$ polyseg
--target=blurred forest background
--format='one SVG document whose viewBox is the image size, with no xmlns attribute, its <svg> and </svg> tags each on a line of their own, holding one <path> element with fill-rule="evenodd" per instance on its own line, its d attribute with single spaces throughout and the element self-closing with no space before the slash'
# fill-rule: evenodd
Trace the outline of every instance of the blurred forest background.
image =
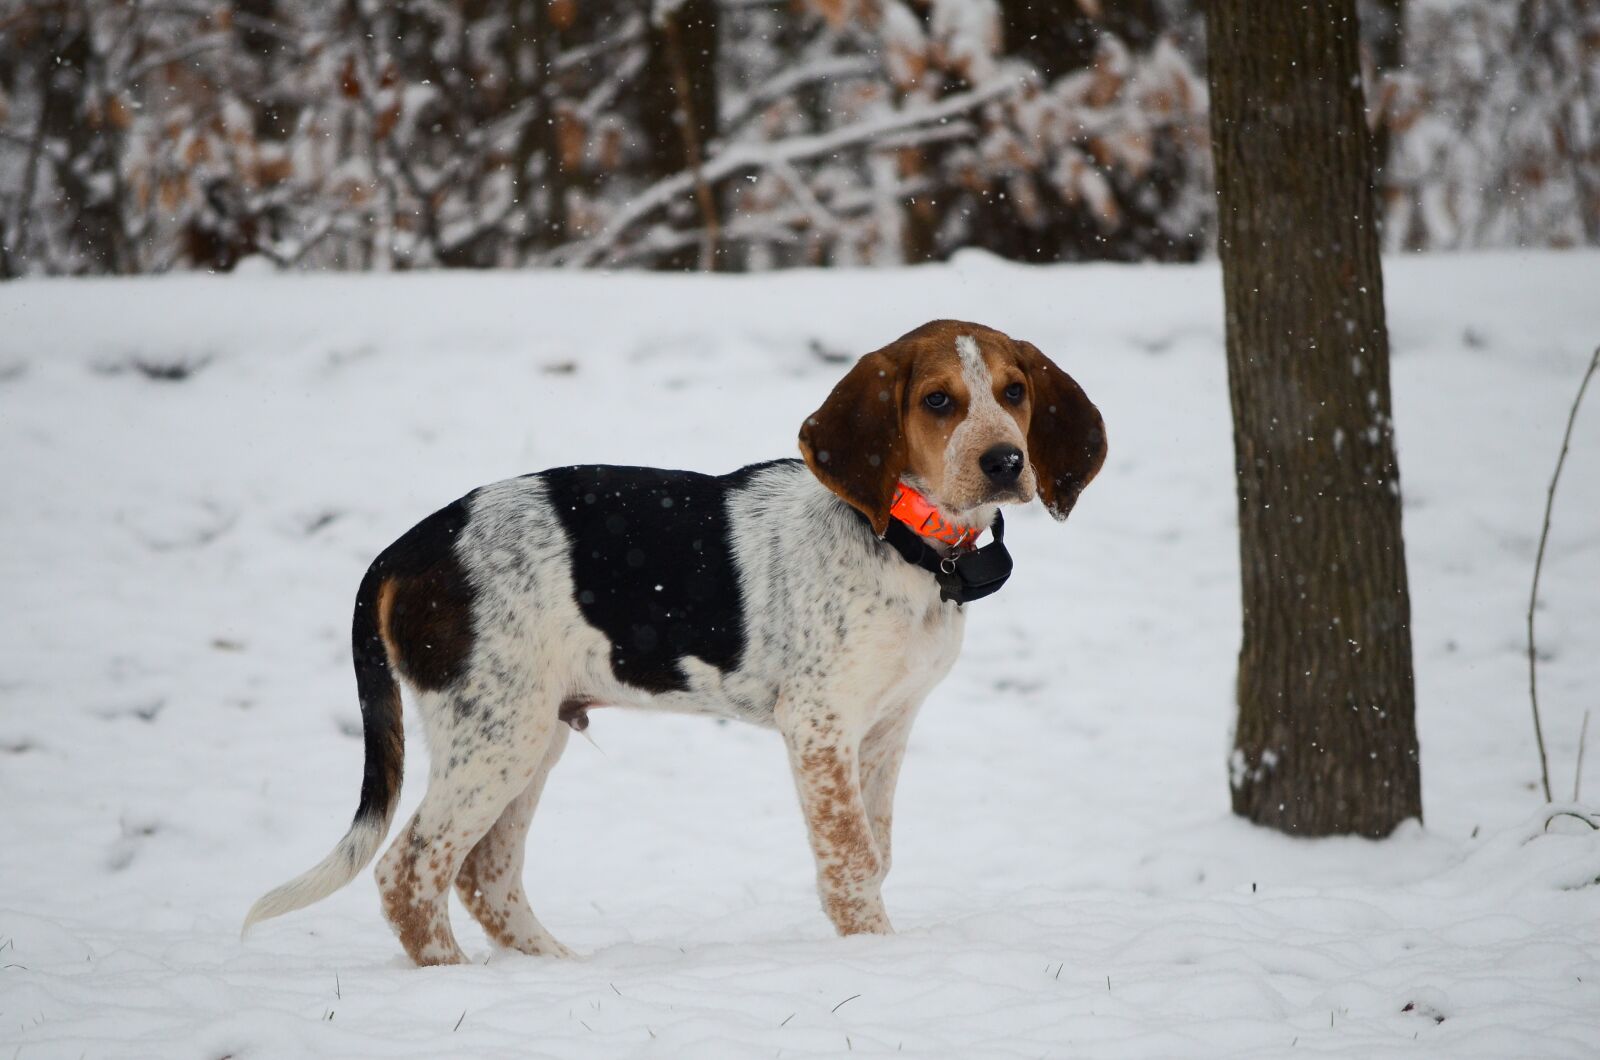
<svg viewBox="0 0 1600 1060">
<path fill-rule="evenodd" d="M 1022 261 L 1191 260 L 1212 253 L 1214 232 L 1201 0 L 0 0 L 0 277 L 231 269 L 251 257 L 283 267 L 349 269 L 552 265 L 741 270 L 936 260 L 970 246 Z M 1600 244 L 1600 4 L 1592 0 L 1364 0 L 1361 10 L 1369 120 L 1377 134 L 1383 243 L 1388 250 Z"/>
</svg>

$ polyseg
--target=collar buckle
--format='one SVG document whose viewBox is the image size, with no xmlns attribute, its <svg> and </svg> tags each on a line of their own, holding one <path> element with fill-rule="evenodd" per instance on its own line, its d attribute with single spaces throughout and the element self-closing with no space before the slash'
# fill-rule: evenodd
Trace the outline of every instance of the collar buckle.
<svg viewBox="0 0 1600 1060">
<path fill-rule="evenodd" d="M 891 518 L 884 540 L 897 550 L 905 561 L 932 573 L 939 586 L 941 602 L 952 601 L 958 605 L 990 595 L 1002 588 L 1012 571 L 1012 559 L 1004 544 L 1004 518 L 997 510 L 992 526 L 993 542 L 978 548 L 972 548 L 969 538 L 965 551 L 941 555 L 909 526 L 898 518 Z"/>
</svg>

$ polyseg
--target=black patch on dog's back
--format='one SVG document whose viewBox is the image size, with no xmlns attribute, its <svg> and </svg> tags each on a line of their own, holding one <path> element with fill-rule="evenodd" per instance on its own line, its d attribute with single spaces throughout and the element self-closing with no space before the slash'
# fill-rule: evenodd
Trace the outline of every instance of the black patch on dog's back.
<svg viewBox="0 0 1600 1060">
<path fill-rule="evenodd" d="M 629 467 L 581 466 L 549 470 L 538 475 L 547 485 L 549 500 L 566 530 L 577 602 L 583 617 L 610 639 L 612 671 L 619 681 L 655 693 L 689 689 L 678 660 L 692 655 L 728 673 L 738 667 L 745 647 L 744 604 L 731 543 L 727 499 L 761 464 L 719 478 L 691 472 Z"/>
</svg>

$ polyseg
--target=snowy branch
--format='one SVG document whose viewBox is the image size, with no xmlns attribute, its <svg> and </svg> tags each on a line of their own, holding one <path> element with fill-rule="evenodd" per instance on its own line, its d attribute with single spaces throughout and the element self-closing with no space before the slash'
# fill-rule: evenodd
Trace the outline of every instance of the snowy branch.
<svg viewBox="0 0 1600 1060">
<path fill-rule="evenodd" d="M 978 88 L 932 104 L 900 110 L 829 133 L 797 136 L 773 143 L 745 143 L 729 146 L 702 167 L 704 180 L 714 183 L 745 169 L 759 169 L 825 155 L 833 155 L 882 136 L 923 125 L 941 122 L 1017 91 L 1021 82 L 996 79 Z M 558 248 L 548 257 L 552 263 L 581 266 L 592 264 L 634 225 L 689 190 L 695 179 L 691 172 L 680 172 L 651 186 L 626 205 L 594 239 Z"/>
<path fill-rule="evenodd" d="M 834 81 L 871 74 L 878 71 L 882 64 L 874 57 L 859 55 L 835 55 L 793 67 L 754 90 L 738 102 L 723 118 L 725 126 L 733 131 L 739 129 L 765 106 L 791 95 L 798 89 L 810 83 L 821 81 Z"/>
</svg>

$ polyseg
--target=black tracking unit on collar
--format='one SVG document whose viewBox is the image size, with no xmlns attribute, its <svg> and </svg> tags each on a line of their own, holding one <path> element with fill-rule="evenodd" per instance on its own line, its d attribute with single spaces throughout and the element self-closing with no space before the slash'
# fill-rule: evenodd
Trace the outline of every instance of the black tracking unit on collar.
<svg viewBox="0 0 1600 1060">
<path fill-rule="evenodd" d="M 908 562 L 933 573 L 940 587 L 940 601 L 954 601 L 959 605 L 991 595 L 1002 587 L 1011 574 L 1013 562 L 1003 543 L 1004 523 L 1002 515 L 997 510 L 991 529 L 993 539 L 990 544 L 974 550 L 943 557 L 908 526 L 897 519 L 891 519 L 883 539 L 892 546 Z"/>
</svg>

